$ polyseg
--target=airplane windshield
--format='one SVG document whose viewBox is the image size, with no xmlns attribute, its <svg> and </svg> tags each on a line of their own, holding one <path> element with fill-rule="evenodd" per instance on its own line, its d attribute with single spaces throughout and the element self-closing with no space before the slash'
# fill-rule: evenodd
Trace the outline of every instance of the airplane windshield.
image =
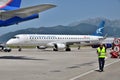
<svg viewBox="0 0 120 80">
<path fill-rule="evenodd" d="M 11 38 L 15 39 L 18 38 L 16 39 L 20 38 L 15 36 Z"/>
</svg>

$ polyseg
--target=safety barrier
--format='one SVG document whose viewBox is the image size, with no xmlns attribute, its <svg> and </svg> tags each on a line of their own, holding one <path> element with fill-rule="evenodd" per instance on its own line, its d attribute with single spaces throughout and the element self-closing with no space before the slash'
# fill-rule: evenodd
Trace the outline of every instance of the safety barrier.
<svg viewBox="0 0 120 80">
<path fill-rule="evenodd" d="M 120 53 L 119 55 L 120 51 L 120 39 L 119 38 L 115 38 L 113 42 L 113 47 L 110 53 L 112 59 L 113 58 L 120 58 Z"/>
</svg>

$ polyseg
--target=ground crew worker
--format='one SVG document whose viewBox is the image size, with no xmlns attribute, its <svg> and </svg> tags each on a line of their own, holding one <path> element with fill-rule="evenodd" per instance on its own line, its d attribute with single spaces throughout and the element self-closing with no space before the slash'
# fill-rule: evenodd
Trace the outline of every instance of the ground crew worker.
<svg viewBox="0 0 120 80">
<path fill-rule="evenodd" d="M 104 69 L 105 60 L 106 56 L 106 49 L 104 45 L 103 44 L 99 44 L 101 45 L 97 48 L 98 59 L 99 65 L 99 70 L 101 73 Z"/>
</svg>

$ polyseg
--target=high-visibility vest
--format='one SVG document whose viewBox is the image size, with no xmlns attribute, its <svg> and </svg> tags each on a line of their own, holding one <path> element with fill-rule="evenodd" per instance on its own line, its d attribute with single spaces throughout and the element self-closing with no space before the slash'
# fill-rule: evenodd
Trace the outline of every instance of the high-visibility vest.
<svg viewBox="0 0 120 80">
<path fill-rule="evenodd" d="M 97 48 L 98 56 L 100 58 L 105 58 L 106 56 L 106 50 L 104 46 L 101 50 L 100 47 Z"/>
</svg>

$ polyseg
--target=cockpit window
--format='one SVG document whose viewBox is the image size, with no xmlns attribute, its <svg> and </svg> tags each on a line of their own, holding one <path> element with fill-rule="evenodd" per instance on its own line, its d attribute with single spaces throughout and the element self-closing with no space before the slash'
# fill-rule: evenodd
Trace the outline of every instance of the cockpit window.
<svg viewBox="0 0 120 80">
<path fill-rule="evenodd" d="M 15 39 L 18 38 L 16 39 L 20 38 L 15 36 L 11 38 Z"/>
</svg>

